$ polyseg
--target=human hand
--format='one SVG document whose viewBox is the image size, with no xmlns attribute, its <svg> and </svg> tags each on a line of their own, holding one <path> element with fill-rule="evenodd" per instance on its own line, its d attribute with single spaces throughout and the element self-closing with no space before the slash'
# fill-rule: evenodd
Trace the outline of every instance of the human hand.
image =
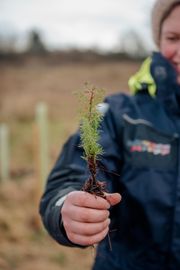
<svg viewBox="0 0 180 270">
<path fill-rule="evenodd" d="M 83 191 L 73 191 L 68 194 L 64 202 L 63 206 L 61 210 L 63 224 L 66 232 L 67 236 L 71 242 L 81 245 L 86 246 L 95 244 L 101 241 L 107 235 L 109 228 L 110 221 L 109 216 L 109 210 L 110 206 L 114 205 L 120 202 L 121 198 L 120 194 L 116 193 L 110 194 L 106 193 L 106 199 L 91 194 Z"/>
</svg>

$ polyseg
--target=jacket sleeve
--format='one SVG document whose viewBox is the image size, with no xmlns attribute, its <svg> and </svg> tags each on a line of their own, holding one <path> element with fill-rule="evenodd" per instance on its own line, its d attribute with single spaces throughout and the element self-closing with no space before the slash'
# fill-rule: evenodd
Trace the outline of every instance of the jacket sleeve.
<svg viewBox="0 0 180 270">
<path fill-rule="evenodd" d="M 76 190 L 81 190 L 84 183 L 88 178 L 88 171 L 86 161 L 82 158 L 83 154 L 83 150 L 80 146 L 80 135 L 78 131 L 77 133 L 70 137 L 64 146 L 62 151 L 55 165 L 48 178 L 44 193 L 42 196 L 40 203 L 40 213 L 44 226 L 52 237 L 59 243 L 68 246 L 78 246 L 69 241 L 61 224 L 61 207 L 63 206 L 57 203 L 61 198 L 70 192 Z M 107 190 L 112 193 L 116 188 L 116 179 L 120 166 L 121 155 L 119 150 L 119 146 L 116 139 L 116 133 L 115 126 L 110 108 L 105 115 L 100 128 L 100 143 L 104 150 L 103 156 L 100 160 L 97 178 L 99 180 L 106 181 L 107 185 Z"/>
</svg>

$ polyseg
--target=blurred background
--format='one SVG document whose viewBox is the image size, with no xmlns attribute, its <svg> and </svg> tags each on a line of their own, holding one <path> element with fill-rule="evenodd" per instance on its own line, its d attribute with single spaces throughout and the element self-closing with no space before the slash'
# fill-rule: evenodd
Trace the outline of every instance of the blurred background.
<svg viewBox="0 0 180 270">
<path fill-rule="evenodd" d="M 74 1 L 66 0 L 0 0 L 0 241 L 0 269 L 5 270 L 71 270 L 78 270 L 91 269 L 95 254 L 95 248 L 89 248 L 85 250 L 73 249 L 60 246 L 53 241 L 42 228 L 41 222 L 38 215 L 38 205 L 47 175 L 57 158 L 63 144 L 70 134 L 75 131 L 78 125 L 78 119 L 77 115 L 78 105 L 73 92 L 83 88 L 84 83 L 88 82 L 98 87 L 106 89 L 108 95 L 117 92 L 128 92 L 128 80 L 139 68 L 143 59 L 150 55 L 154 47 L 151 35 L 150 11 L 154 0 L 128 0 L 124 1 L 116 0 L 94 0 L 88 1 L 78 0 Z"/>
</svg>

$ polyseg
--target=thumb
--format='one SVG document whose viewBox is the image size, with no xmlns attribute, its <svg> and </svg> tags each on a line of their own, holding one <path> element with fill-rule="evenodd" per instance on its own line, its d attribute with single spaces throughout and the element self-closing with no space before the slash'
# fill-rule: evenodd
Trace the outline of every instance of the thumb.
<svg viewBox="0 0 180 270">
<path fill-rule="evenodd" d="M 109 203 L 112 207 L 113 206 L 117 204 L 121 201 L 122 198 L 120 194 L 118 193 L 105 193 L 106 199 Z"/>
</svg>

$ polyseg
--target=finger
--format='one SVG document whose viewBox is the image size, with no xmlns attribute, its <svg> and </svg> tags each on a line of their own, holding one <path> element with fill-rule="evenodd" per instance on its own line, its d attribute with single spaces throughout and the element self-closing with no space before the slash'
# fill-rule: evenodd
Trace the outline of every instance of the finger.
<svg viewBox="0 0 180 270">
<path fill-rule="evenodd" d="M 75 191 L 70 193 L 69 192 L 68 197 L 69 201 L 73 204 L 77 206 L 81 206 L 86 207 L 97 209 L 109 209 L 110 205 L 109 205 L 108 201 L 101 197 L 93 195 L 87 192 L 81 191 Z"/>
<path fill-rule="evenodd" d="M 110 193 L 105 193 L 106 199 L 109 203 L 112 207 L 113 206 L 117 204 L 121 201 L 122 198 L 120 194 L 119 193 L 115 193 L 109 194 Z"/>
<path fill-rule="evenodd" d="M 87 223 L 96 223 L 105 221 L 109 216 L 109 211 L 107 210 L 92 209 L 90 208 L 79 207 L 71 205 L 69 210 L 68 208 L 68 215 L 72 220 Z"/>
<path fill-rule="evenodd" d="M 71 223 L 70 225 L 68 221 L 66 225 L 64 223 L 64 226 L 66 226 L 66 230 L 71 231 L 73 233 L 86 236 L 91 236 L 99 233 L 103 231 L 107 228 L 108 228 L 110 223 L 110 219 L 108 219 L 102 222 L 96 223 L 82 223 L 75 221 L 71 221 Z"/>
<path fill-rule="evenodd" d="M 100 242 L 100 241 L 104 239 L 107 234 L 109 230 L 108 226 L 107 228 L 106 228 L 101 232 L 97 234 L 91 236 L 87 236 L 81 235 L 75 233 L 69 232 L 71 233 L 67 233 L 67 235 L 70 241 L 76 244 L 78 244 L 84 246 L 88 246 L 96 244 Z"/>
</svg>

